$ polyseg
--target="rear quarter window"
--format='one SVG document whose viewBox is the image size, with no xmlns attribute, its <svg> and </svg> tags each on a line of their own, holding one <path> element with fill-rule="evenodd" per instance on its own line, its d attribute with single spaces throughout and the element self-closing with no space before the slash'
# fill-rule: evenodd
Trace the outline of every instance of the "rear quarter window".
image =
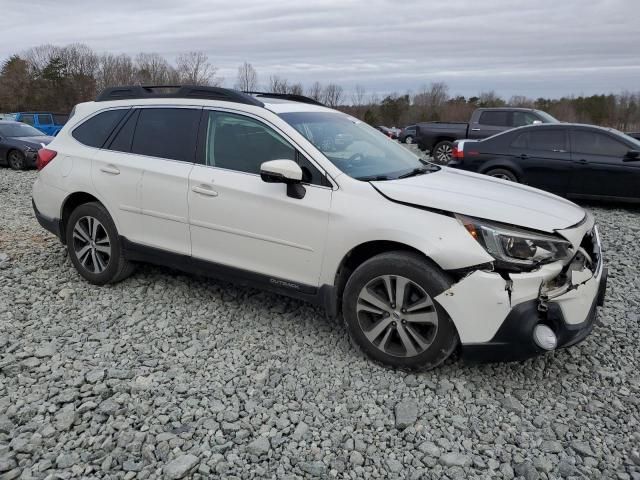
<svg viewBox="0 0 640 480">
<path fill-rule="evenodd" d="M 123 120 L 129 109 L 117 109 L 102 112 L 88 119 L 73 130 L 72 135 L 76 140 L 85 145 L 96 148 L 102 148 L 108 138 L 118 124 Z"/>
</svg>

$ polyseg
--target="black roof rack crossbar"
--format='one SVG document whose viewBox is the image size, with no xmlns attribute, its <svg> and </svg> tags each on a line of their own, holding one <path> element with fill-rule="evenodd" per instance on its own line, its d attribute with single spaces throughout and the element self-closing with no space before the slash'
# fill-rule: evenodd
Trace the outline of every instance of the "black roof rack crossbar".
<svg viewBox="0 0 640 480">
<path fill-rule="evenodd" d="M 321 106 L 325 106 L 324 104 L 316 100 L 306 96 L 296 94 L 274 93 L 265 92 L 247 91 L 243 92 L 250 95 L 255 95 L 259 97 L 272 98 L 277 98 L 315 105 Z"/>
<path fill-rule="evenodd" d="M 192 98 L 223 101 L 239 103 L 263 107 L 265 105 L 256 98 L 236 90 L 218 87 L 183 85 L 161 85 L 157 86 L 139 85 L 134 86 L 127 86 L 111 87 L 104 90 L 96 97 L 96 102 L 130 99 L 163 98 Z"/>
</svg>

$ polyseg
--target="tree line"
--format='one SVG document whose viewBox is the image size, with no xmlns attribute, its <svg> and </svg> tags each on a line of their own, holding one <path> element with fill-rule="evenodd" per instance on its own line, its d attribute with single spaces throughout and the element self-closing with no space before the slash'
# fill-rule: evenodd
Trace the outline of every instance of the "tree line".
<svg viewBox="0 0 640 480">
<path fill-rule="evenodd" d="M 305 95 L 333 108 L 338 108 L 373 125 L 402 126 L 421 121 L 467 121 L 474 108 L 509 106 L 536 108 L 547 112 L 563 121 L 588 123 L 614 127 L 624 131 L 640 130 L 640 92 L 565 97 L 557 99 L 515 96 L 505 100 L 491 90 L 471 97 L 450 95 L 448 86 L 440 81 L 426 84 L 414 92 L 385 94 L 367 93 L 363 85 L 357 85 L 348 93 L 340 84 L 315 82 L 305 87 L 302 83 L 292 82 L 280 75 L 272 75 L 261 82 L 257 71 L 250 63 L 244 62 L 238 69 L 236 78 L 228 81 L 217 75 L 218 71 L 205 53 L 196 51 L 179 54 L 172 63 L 158 53 L 140 53 L 134 56 L 123 54 L 97 53 L 84 44 L 72 44 L 67 46 L 41 45 L 9 57 L 0 64 L 0 112 L 8 112 L 32 110 L 41 111 L 69 112 L 75 104 L 95 98 L 97 93 L 107 87 L 121 85 L 173 85 L 186 84 L 220 86 L 227 85 L 245 91 L 265 90 L 270 92 Z"/>
</svg>

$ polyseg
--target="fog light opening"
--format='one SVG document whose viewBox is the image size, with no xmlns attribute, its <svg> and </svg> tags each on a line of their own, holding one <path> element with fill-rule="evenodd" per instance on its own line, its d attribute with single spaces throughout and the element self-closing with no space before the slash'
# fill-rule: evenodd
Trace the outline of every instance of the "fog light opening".
<svg viewBox="0 0 640 480">
<path fill-rule="evenodd" d="M 549 326 L 542 324 L 538 324 L 534 329 L 533 333 L 533 337 L 536 344 L 541 348 L 545 350 L 554 350 L 557 346 L 557 338 L 553 330 Z"/>
</svg>

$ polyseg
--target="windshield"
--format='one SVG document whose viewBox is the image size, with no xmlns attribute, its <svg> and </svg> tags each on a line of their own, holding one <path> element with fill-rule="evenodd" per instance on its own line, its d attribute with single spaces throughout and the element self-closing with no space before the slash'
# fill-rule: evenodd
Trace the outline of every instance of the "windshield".
<svg viewBox="0 0 640 480">
<path fill-rule="evenodd" d="M 556 118 L 549 114 L 543 111 L 537 110 L 536 109 L 536 114 L 540 117 L 544 124 L 545 123 L 560 123 Z"/>
<path fill-rule="evenodd" d="M 0 135 L 4 137 L 26 137 L 43 136 L 44 134 L 40 131 L 28 125 L 21 123 L 4 124 L 0 125 Z"/>
<path fill-rule="evenodd" d="M 439 168 L 422 161 L 408 150 L 367 124 L 355 118 L 339 112 L 293 112 L 279 114 L 283 119 L 298 131 L 316 147 L 340 170 L 353 178 L 364 181 L 375 180 L 389 180 L 427 172 Z"/>
</svg>

